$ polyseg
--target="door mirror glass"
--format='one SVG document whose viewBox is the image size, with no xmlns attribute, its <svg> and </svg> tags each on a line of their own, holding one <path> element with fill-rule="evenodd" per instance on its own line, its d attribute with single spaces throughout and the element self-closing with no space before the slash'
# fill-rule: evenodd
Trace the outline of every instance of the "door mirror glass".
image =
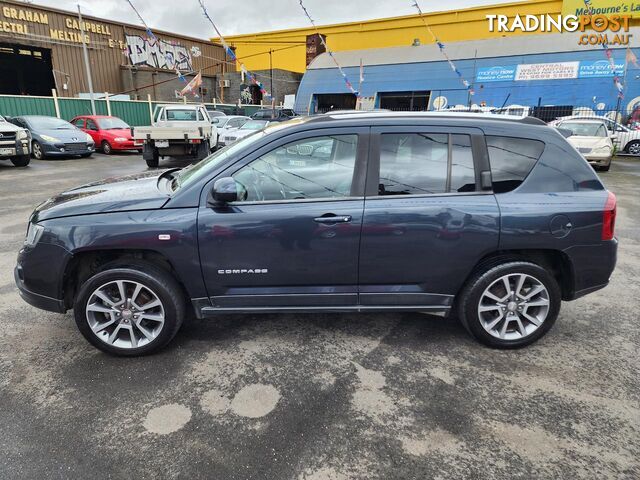
<svg viewBox="0 0 640 480">
<path fill-rule="evenodd" d="M 247 193 L 245 188 L 231 177 L 224 177 L 215 181 L 212 189 L 210 193 L 210 200 L 219 205 L 246 199 Z"/>
</svg>

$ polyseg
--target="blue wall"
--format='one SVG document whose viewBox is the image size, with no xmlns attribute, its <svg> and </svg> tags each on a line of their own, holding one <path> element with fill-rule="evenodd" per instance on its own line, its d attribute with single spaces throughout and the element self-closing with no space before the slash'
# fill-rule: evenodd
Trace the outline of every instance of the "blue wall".
<svg viewBox="0 0 640 480">
<path fill-rule="evenodd" d="M 585 78 L 558 80 L 475 82 L 474 73 L 483 68 L 510 65 L 572 61 L 596 61 L 607 60 L 603 49 L 585 51 L 515 56 L 460 60 L 455 61 L 456 66 L 470 82 L 474 83 L 475 91 L 472 102 L 478 104 L 484 101 L 487 106 L 501 107 L 510 92 L 507 104 L 537 105 L 540 97 L 542 105 L 567 105 L 595 107 L 596 103 L 605 103 L 608 109 L 615 108 L 618 92 L 611 77 Z M 428 90 L 432 92 L 432 98 L 443 95 L 448 99 L 448 105 L 467 104 L 467 91 L 445 61 L 419 63 L 369 66 L 365 65 L 361 96 L 374 96 L 380 92 Z M 295 108 L 298 113 L 306 113 L 313 94 L 332 93 L 350 93 L 336 68 L 328 69 L 309 69 L 304 75 L 297 94 Z M 640 69 L 630 64 L 628 71 L 624 97 L 622 104 L 623 109 L 631 101 L 640 95 L 640 81 L 634 78 L 640 74 Z M 348 67 L 343 69 L 356 87 L 359 76 L 359 67 Z M 616 64 L 623 64 L 625 59 L 625 49 L 615 49 L 612 54 Z M 633 49 L 639 59 L 640 49 Z"/>
</svg>

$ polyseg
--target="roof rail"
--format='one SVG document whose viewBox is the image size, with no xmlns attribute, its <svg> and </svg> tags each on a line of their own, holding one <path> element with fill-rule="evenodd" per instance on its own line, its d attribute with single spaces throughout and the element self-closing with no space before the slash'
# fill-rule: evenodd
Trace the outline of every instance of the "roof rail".
<svg viewBox="0 0 640 480">
<path fill-rule="evenodd" d="M 547 125 L 544 121 L 539 118 L 531 116 L 525 116 L 527 117 L 523 117 L 520 121 L 523 123 L 534 125 Z"/>
</svg>

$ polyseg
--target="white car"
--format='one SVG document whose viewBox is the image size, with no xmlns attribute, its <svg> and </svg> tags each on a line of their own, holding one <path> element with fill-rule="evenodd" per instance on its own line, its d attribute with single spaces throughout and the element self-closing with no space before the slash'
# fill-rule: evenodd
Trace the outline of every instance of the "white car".
<svg viewBox="0 0 640 480">
<path fill-rule="evenodd" d="M 264 120 L 249 120 L 240 127 L 239 128 L 230 130 L 222 135 L 221 143 L 222 141 L 225 146 L 230 144 L 255 132 L 256 131 L 261 130 L 267 127 L 271 122 Z"/>
<path fill-rule="evenodd" d="M 213 117 L 211 121 L 212 125 L 216 126 L 218 133 L 218 146 L 220 147 L 225 146 L 224 139 L 224 135 L 232 130 L 239 128 L 251 119 L 247 116 L 233 115 L 223 116 Z"/>
<path fill-rule="evenodd" d="M 597 170 L 608 171 L 610 167 L 614 149 L 612 139 L 603 121 L 596 119 L 583 119 L 563 120 L 556 125 L 557 128 L 570 131 L 571 135 L 567 137 L 568 142 L 574 146 Z"/>
<path fill-rule="evenodd" d="M 597 119 L 601 121 L 605 124 L 610 135 L 614 135 L 613 142 L 616 147 L 618 152 L 625 152 L 634 155 L 640 155 L 640 130 L 632 130 L 623 125 L 608 118 L 599 116 L 597 117 L 573 116 L 569 117 L 564 117 L 550 123 L 548 124 L 556 127 L 563 122 L 570 120 Z"/>
</svg>

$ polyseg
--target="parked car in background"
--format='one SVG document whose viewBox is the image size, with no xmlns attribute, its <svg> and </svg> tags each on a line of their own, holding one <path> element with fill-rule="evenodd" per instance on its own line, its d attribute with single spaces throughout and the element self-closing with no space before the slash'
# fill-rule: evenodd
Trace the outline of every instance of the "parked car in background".
<svg viewBox="0 0 640 480">
<path fill-rule="evenodd" d="M 28 130 L 6 121 L 4 117 L 0 116 L 0 160 L 8 160 L 18 167 L 23 167 L 28 165 L 30 161 L 30 134 Z"/>
<path fill-rule="evenodd" d="M 69 122 L 82 130 L 93 138 L 96 148 L 100 148 L 102 152 L 108 155 L 115 151 L 137 150 L 141 152 L 142 148 L 134 143 L 131 133 L 131 127 L 125 122 L 118 117 L 108 116 L 77 116 Z"/>
<path fill-rule="evenodd" d="M 133 135 L 136 145 L 143 146 L 143 157 L 149 167 L 154 168 L 158 167 L 160 158 L 165 156 L 194 158 L 198 162 L 206 157 L 216 148 L 218 137 L 217 128 L 211 123 L 211 119 L 205 107 L 201 105 L 177 104 L 157 105 L 154 111 L 152 126 L 133 127 Z"/>
<path fill-rule="evenodd" d="M 263 129 L 267 127 L 271 122 L 264 120 L 249 120 L 240 127 L 236 129 L 231 129 L 226 131 L 223 135 L 221 142 L 221 144 L 226 146 L 255 132 Z"/>
<path fill-rule="evenodd" d="M 212 124 L 215 125 L 218 130 L 218 147 L 226 146 L 225 145 L 224 135 L 235 129 L 239 128 L 243 125 L 248 121 L 251 120 L 250 117 L 244 116 L 237 116 L 233 115 L 231 116 L 226 116 L 216 117 L 212 119 Z"/>
<path fill-rule="evenodd" d="M 443 315 L 454 314 L 477 340 L 492 347 L 513 349 L 526 346 L 545 336 L 557 319 L 563 301 L 573 300 L 605 287 L 615 267 L 618 243 L 615 237 L 616 200 L 580 154 L 558 132 L 537 119 L 474 114 L 380 113 L 368 115 L 320 115 L 268 128 L 247 137 L 188 168 L 146 172 L 78 187 L 43 202 L 31 215 L 13 275 L 23 300 L 39 308 L 63 313 L 72 308 L 78 329 L 92 345 L 111 354 L 132 356 L 153 353 L 171 341 L 188 315 L 216 320 L 220 315 L 286 312 L 426 312 Z M 538 353 L 528 352 L 526 362 Z M 567 324 L 564 330 L 581 327 Z"/>
<path fill-rule="evenodd" d="M 608 171 L 610 167 L 614 149 L 612 139 L 616 135 L 610 136 L 604 122 L 600 120 L 592 119 L 575 119 L 558 122 L 556 127 L 571 132 L 571 134 L 567 139 L 597 170 Z"/>
<path fill-rule="evenodd" d="M 564 122 L 575 120 L 592 119 L 600 121 L 604 123 L 618 152 L 623 152 L 635 155 L 640 155 L 640 130 L 634 130 L 627 127 L 606 117 L 599 116 L 595 117 L 575 116 L 563 117 L 548 124 L 552 126 L 557 126 Z"/>
<path fill-rule="evenodd" d="M 50 157 L 72 156 L 89 157 L 95 150 L 95 142 L 91 136 L 65 120 L 49 116 L 25 115 L 11 118 L 12 123 L 29 130 L 32 138 L 31 147 L 33 157 L 40 160 Z"/>
<path fill-rule="evenodd" d="M 218 110 L 216 110 L 213 106 L 209 105 L 205 106 L 205 107 L 210 118 L 212 119 L 216 117 L 222 117 L 226 116 L 226 113 L 222 111 Z"/>
<path fill-rule="evenodd" d="M 270 108 L 264 108 L 255 112 L 250 118 L 258 120 L 281 121 L 285 121 L 290 119 L 296 116 L 295 112 L 291 109 L 283 108 L 278 108 L 274 109 Z"/>
</svg>

